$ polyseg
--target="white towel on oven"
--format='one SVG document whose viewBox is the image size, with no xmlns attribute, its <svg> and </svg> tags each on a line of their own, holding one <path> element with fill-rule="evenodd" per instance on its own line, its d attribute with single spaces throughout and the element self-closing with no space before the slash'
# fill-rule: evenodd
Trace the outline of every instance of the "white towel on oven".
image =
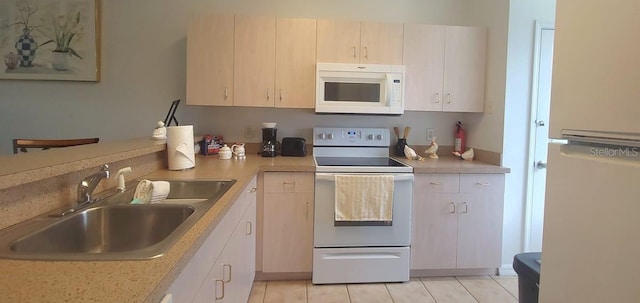
<svg viewBox="0 0 640 303">
<path fill-rule="evenodd" d="M 394 179 L 392 175 L 336 175 L 335 180 L 335 221 L 391 221 L 393 204 Z"/>
</svg>

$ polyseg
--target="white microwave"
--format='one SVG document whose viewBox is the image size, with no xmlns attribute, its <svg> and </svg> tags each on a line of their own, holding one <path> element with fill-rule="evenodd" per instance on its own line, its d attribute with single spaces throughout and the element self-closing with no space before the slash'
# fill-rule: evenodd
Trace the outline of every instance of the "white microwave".
<svg viewBox="0 0 640 303">
<path fill-rule="evenodd" d="M 404 91 L 405 69 L 403 65 L 352 64 L 331 63 L 317 63 L 316 74 L 316 96 L 315 113 L 373 114 L 400 115 L 404 113 Z"/>
</svg>

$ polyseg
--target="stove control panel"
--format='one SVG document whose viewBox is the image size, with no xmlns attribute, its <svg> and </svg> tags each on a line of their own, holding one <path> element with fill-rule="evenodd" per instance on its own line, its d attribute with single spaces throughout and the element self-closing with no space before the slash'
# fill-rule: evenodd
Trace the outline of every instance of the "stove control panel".
<svg viewBox="0 0 640 303">
<path fill-rule="evenodd" d="M 390 130 L 383 128 L 313 128 L 313 139 L 313 146 L 373 146 L 378 147 L 390 145 Z"/>
</svg>

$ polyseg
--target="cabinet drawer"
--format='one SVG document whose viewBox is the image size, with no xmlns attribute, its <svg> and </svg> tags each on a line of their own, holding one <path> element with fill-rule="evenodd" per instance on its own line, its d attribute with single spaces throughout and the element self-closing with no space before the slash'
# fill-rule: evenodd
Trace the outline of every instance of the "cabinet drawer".
<svg viewBox="0 0 640 303">
<path fill-rule="evenodd" d="M 279 172 L 266 172 L 264 175 L 264 193 L 305 192 L 314 192 L 314 175 L 310 173 L 301 173 Z"/>
<path fill-rule="evenodd" d="M 504 187 L 504 174 L 460 174 L 460 193 L 481 193 L 495 191 L 501 191 Z"/>
<path fill-rule="evenodd" d="M 421 190 L 421 191 L 433 193 L 457 193 L 459 190 L 459 179 L 460 179 L 458 174 L 417 174 L 414 183 L 414 187 Z"/>
</svg>

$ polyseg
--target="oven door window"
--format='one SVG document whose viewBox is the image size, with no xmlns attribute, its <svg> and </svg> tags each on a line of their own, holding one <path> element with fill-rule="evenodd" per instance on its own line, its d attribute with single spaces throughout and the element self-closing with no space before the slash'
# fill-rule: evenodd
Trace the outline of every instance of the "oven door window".
<svg viewBox="0 0 640 303">
<path fill-rule="evenodd" d="M 381 91 L 381 83 L 360 83 L 338 82 L 324 82 L 324 97 L 325 101 L 344 102 L 359 102 L 380 103 Z"/>
</svg>

